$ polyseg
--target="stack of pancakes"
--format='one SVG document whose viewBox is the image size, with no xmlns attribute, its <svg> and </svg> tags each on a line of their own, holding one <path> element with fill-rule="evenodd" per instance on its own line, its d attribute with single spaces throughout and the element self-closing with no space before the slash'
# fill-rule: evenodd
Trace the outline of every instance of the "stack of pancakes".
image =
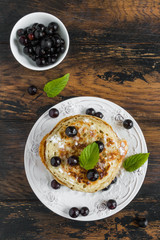
<svg viewBox="0 0 160 240">
<path fill-rule="evenodd" d="M 74 190 L 85 192 L 95 192 L 102 189 L 106 187 L 110 184 L 117 174 L 122 164 L 122 162 L 128 150 L 128 146 L 126 140 L 120 140 L 113 130 L 111 126 L 101 119 L 93 116 L 87 115 L 76 115 L 74 116 L 68 117 L 62 120 L 54 127 L 52 131 L 45 136 L 42 140 L 40 144 L 39 152 L 42 161 L 46 167 L 53 175 L 55 180 L 61 184 L 66 186 Z M 99 172 L 99 178 L 93 182 L 87 179 L 87 171 L 79 165 L 74 166 L 68 165 L 68 158 L 71 156 L 79 156 L 84 148 L 95 141 L 99 141 L 103 142 L 104 146 L 103 151 L 99 154 L 99 158 L 98 162 L 94 168 Z M 74 126 L 77 130 L 77 135 L 73 137 L 68 137 L 65 132 L 65 131 L 68 126 Z M 61 163 L 59 166 L 55 167 L 51 165 L 51 158 L 55 156 L 61 157 Z"/>
</svg>

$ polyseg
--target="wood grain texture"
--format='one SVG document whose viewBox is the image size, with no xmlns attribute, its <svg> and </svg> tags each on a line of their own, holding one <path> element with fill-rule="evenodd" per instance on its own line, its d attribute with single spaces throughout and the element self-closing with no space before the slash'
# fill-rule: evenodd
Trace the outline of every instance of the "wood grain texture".
<svg viewBox="0 0 160 240">
<path fill-rule="evenodd" d="M 146 59 L 142 57 L 137 60 L 130 58 L 113 56 L 113 58 L 107 56 L 105 47 L 94 47 L 94 54 L 91 46 L 86 46 L 80 47 L 78 54 L 76 45 L 72 45 L 70 52 L 64 62 L 52 70 L 45 72 L 35 72 L 28 70 L 21 66 L 13 58 L 13 63 L 10 68 L 5 64 L 1 66 L 1 85 L 0 94 L 1 118 L 24 119 L 37 119 L 38 116 L 44 112 L 44 110 L 64 99 L 69 96 L 79 96 L 83 95 L 88 96 L 98 96 L 113 101 L 126 109 L 136 118 L 151 119 L 157 121 L 159 120 L 160 114 L 159 107 L 160 103 L 159 90 L 160 92 L 159 76 L 160 78 L 159 66 L 156 59 Z M 61 94 L 53 99 L 47 97 L 43 90 L 45 83 L 60 76 L 70 71 L 71 76 L 66 88 L 61 93 Z M 107 72 L 111 72 L 112 78 L 116 73 L 120 74 L 120 78 L 127 80 L 130 75 L 134 77 L 134 82 L 126 81 L 123 85 L 116 82 L 110 82 L 103 77 L 99 78 L 98 75 L 102 76 Z M 35 96 L 31 96 L 27 93 L 27 89 L 32 83 L 38 87 L 38 94 Z M 8 55 L 5 48 L 0 45 L 1 54 L 4 56 L 4 62 L 8 62 L 11 57 L 12 59 L 11 53 Z M 142 75 L 147 82 L 139 78 L 136 74 L 137 72 Z M 16 81 L 19 84 L 15 84 Z"/>
<path fill-rule="evenodd" d="M 142 199 L 137 197 L 133 202 L 122 211 L 114 216 L 107 219 L 97 221 L 87 222 L 79 222 L 63 218 L 53 213 L 46 208 L 39 202 L 26 201 L 8 202 L 1 202 L 1 206 L 0 210 L 2 218 L 3 219 L 1 223 L 2 229 L 0 237 L 6 240 L 19 240 L 24 239 L 28 240 L 33 239 L 39 240 L 40 239 L 46 240 L 51 239 L 71 239 L 78 240 L 76 239 L 97 240 L 95 239 L 104 240 L 108 240 L 124 239 L 122 240 L 137 239 L 148 240 L 152 239 L 157 240 L 159 239 L 159 231 L 157 231 L 159 228 L 159 214 L 154 210 L 155 206 L 158 208 L 158 204 L 155 199 L 150 198 L 146 199 L 145 204 Z M 137 215 L 142 217 L 147 216 L 149 221 L 149 225 L 144 229 L 137 226 L 135 219 Z M 141 211 L 136 210 L 141 208 Z"/>
<path fill-rule="evenodd" d="M 31 0 L 8 0 L 4 1 L 0 0 L 0 53 L 0 157 L 0 239 L 5 240 L 46 240 L 50 239 L 61 240 L 77 239 L 96 240 L 133 240 L 137 239 L 148 240 L 152 239 L 156 240 L 160 239 L 160 209 L 159 205 L 160 199 L 159 177 L 160 167 L 160 93 L 160 4 L 159 0 L 87 0 L 72 0 L 68 1 L 58 0 L 43 1 Z M 61 217 L 51 212 L 41 204 L 32 191 L 25 176 L 23 158 L 25 142 L 34 123 L 48 108 L 59 102 L 75 96 L 95 96 L 110 100 L 126 109 L 138 122 L 144 134 L 150 154 L 148 170 L 144 183 L 140 191 L 133 201 L 122 211 L 107 219 L 91 222 L 75 222 Z M 43 11 L 55 15 L 63 21 L 69 32 L 71 44 L 68 54 L 62 63 L 55 68 L 48 71 L 35 72 L 25 68 L 14 59 L 9 46 L 9 38 L 12 27 L 23 16 L 34 11 Z M 70 71 L 70 79 L 65 89 L 55 98 L 48 98 L 43 91 L 44 83 L 63 75 Z M 145 229 L 137 227 L 134 218 L 138 215 L 148 217 L 149 225 Z M 37 85 L 38 93 L 31 97 L 27 92 L 27 88 L 31 85 Z"/>
<path fill-rule="evenodd" d="M 23 16 L 31 12 L 40 11 L 48 12 L 63 20 L 69 31 L 71 39 L 71 42 L 81 43 L 83 45 L 88 42 L 96 44 L 119 42 L 129 42 L 133 43 L 138 42 L 150 42 L 152 43 L 159 42 L 159 30 L 160 6 L 158 0 L 127 0 L 129 1 L 121 0 L 101 0 L 97 2 L 96 0 L 81 1 L 77 0 L 66 1 L 60 0 L 59 1 L 53 0 L 51 1 L 47 0 L 44 2 L 35 0 L 31 1 L 24 0 L 23 3 L 21 0 L 17 0 L 13 2 L 11 0 L 1 1 L 0 2 L 2 20 L 1 22 L 0 31 L 4 33 L 1 37 L 1 42 L 7 42 L 11 30 L 14 24 Z"/>
</svg>

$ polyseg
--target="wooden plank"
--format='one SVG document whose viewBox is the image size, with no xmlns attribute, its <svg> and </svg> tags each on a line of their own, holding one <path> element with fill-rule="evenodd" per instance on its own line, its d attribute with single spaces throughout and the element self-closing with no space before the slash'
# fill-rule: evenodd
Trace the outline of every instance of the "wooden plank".
<svg viewBox="0 0 160 240">
<path fill-rule="evenodd" d="M 0 124 L 1 128 L 0 133 L 2 140 L 0 144 L 0 155 L 2 160 L 0 164 L 0 181 L 1 185 L 0 200 L 10 200 L 23 199 L 27 200 L 32 199 L 36 199 L 36 197 L 32 191 L 27 181 L 24 170 L 24 151 L 25 143 L 27 139 L 29 132 L 33 125 L 35 121 L 28 121 L 22 120 L 16 121 L 4 120 L 0 120 Z M 159 174 L 160 170 L 159 159 L 160 149 L 159 126 L 155 124 L 151 126 L 148 121 L 141 121 L 140 125 L 144 131 L 145 136 L 150 154 L 149 163 L 148 169 L 143 188 L 141 193 L 144 198 L 151 196 L 156 198 L 158 195 L 160 199 L 159 184 Z"/>
<path fill-rule="evenodd" d="M 95 96 L 104 98 L 112 101 L 118 104 L 130 112 L 137 120 L 141 119 L 142 120 L 159 121 L 160 113 L 159 107 L 160 103 L 160 98 L 159 94 L 160 88 L 159 82 L 160 76 L 159 65 L 160 67 L 160 59 L 156 57 L 159 46 L 159 44 L 154 46 L 149 45 L 150 47 L 144 45 L 140 52 L 141 57 L 135 59 L 136 51 L 141 48 L 129 45 L 131 49 L 127 48 L 119 48 L 118 45 L 113 46 L 79 46 L 79 51 L 77 51 L 77 46 L 73 44 L 67 58 L 57 67 L 48 71 L 37 72 L 26 69 L 14 60 L 11 54 L 7 54 L 8 50 L 1 43 L 0 47 L 2 63 L 0 76 L 1 82 L 0 95 L 1 119 L 7 118 L 14 119 L 32 119 L 36 120 L 43 112 L 51 106 L 71 96 Z M 61 76 L 70 71 L 70 79 L 65 89 L 56 98 L 48 98 L 43 91 L 43 88 L 46 82 Z M 27 92 L 27 88 L 31 85 L 36 85 L 38 88 L 38 93 L 34 96 L 30 96 Z M 12 65 L 8 66 L 9 59 L 12 59 Z M 148 50 L 147 57 L 143 53 Z M 122 56 L 122 52 L 125 52 L 125 56 Z M 151 51 L 154 56 L 150 56 Z M 110 52 L 108 57 L 107 52 Z M 119 83 L 124 82 L 124 84 Z"/>
<path fill-rule="evenodd" d="M 4 1 L 0 0 L 0 7 L 1 11 L 0 18 L 1 22 L 0 29 L 0 60 L 1 64 L 0 79 L 0 137 L 0 154 L 1 158 L 0 165 L 0 182 L 1 186 L 0 197 L 0 240 L 61 239 L 114 240 L 118 239 L 127 240 L 143 239 L 141 240 L 158 239 L 160 235 L 159 226 L 160 209 L 159 204 L 160 195 L 159 188 L 159 178 L 160 166 L 159 162 L 160 148 L 159 134 L 160 130 L 159 120 L 160 116 L 160 87 L 159 83 L 160 75 L 160 5 L 159 0 L 129 0 L 101 1 L 91 0 L 85 1 L 74 0 L 68 1 L 58 0 L 35 1 L 21 0 L 12 1 L 8 0 Z M 143 185 L 140 191 L 133 201 L 123 210 L 114 216 L 104 220 L 91 222 L 76 222 L 62 218 L 51 212 L 40 203 L 32 191 L 25 176 L 23 159 L 24 147 L 28 134 L 34 123 L 44 111 L 53 105 L 68 98 L 82 95 L 95 96 L 104 98 L 113 101 L 128 110 L 138 122 L 145 136 L 150 156 L 147 174 Z M 71 43 L 68 55 L 60 65 L 51 70 L 38 72 L 29 70 L 21 66 L 13 57 L 8 44 L 11 29 L 18 20 L 25 15 L 35 11 L 41 11 L 48 12 L 60 18 L 66 26 L 69 32 Z M 44 84 L 48 81 L 64 75 L 67 71 L 71 73 L 69 82 L 65 89 L 55 98 L 48 98 L 43 92 Z M 137 214 L 148 217 L 149 223 L 148 227 L 144 229 L 136 226 L 134 219 Z M 34 84 L 38 87 L 38 93 L 34 96 L 30 96 L 27 92 L 27 87 Z"/>
<path fill-rule="evenodd" d="M 128 205 L 125 209 L 113 216 L 103 220 L 88 222 L 79 222 L 63 218 L 53 213 L 45 207 L 39 202 L 28 202 L 24 201 L 14 202 L 0 202 L 0 209 L 1 219 L 0 226 L 1 230 L 0 234 L 0 238 L 4 240 L 19 240 L 23 239 L 28 240 L 32 239 L 34 240 L 63 239 L 67 240 L 71 239 L 78 240 L 76 239 L 95 240 L 115 240 L 119 239 L 126 240 L 132 240 L 137 239 L 148 240 L 150 239 L 159 240 L 159 218 L 160 210 L 158 200 L 151 197 L 147 199 L 138 198 Z M 141 228 L 136 225 L 135 218 L 137 215 L 148 218 L 149 223 L 146 228 Z"/>
<path fill-rule="evenodd" d="M 72 42 L 85 44 L 83 43 L 88 42 L 98 44 L 116 42 L 152 42 L 150 43 L 159 42 L 159 36 L 160 38 L 159 29 L 160 26 L 159 21 L 159 11 L 160 9 L 159 0 L 130 0 L 126 1 L 122 0 L 108 1 L 104 1 L 88 0 L 87 2 L 84 0 L 65 1 L 61 0 L 57 1 L 56 0 L 41 2 L 29 1 L 25 0 L 22 2 L 21 0 L 17 0 L 13 2 L 9 0 L 4 1 L 0 0 L 1 17 L 1 24 L 0 28 L 1 36 L 0 43 L 4 42 L 7 43 L 12 28 L 19 19 L 30 12 L 41 11 L 48 12 L 55 15 L 63 21 L 69 32 Z M 5 26 L 7 21 L 7 27 Z"/>
<path fill-rule="evenodd" d="M 1 158 L 0 165 L 0 182 L 1 188 L 0 195 L 0 199 L 6 200 L 9 199 L 36 199 L 36 197 L 32 191 L 29 185 L 25 175 L 24 166 L 24 149 L 26 140 L 30 130 L 34 122 L 18 121 L 9 121 L 5 120 L 0 122 L 0 134 L 1 138 L 0 145 L 0 154 Z"/>
</svg>

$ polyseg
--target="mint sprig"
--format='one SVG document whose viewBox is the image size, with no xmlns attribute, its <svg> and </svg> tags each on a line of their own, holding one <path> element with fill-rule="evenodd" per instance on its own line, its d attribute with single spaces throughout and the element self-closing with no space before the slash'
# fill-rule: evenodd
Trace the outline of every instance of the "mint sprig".
<svg viewBox="0 0 160 240">
<path fill-rule="evenodd" d="M 123 162 L 123 166 L 127 172 L 128 171 L 131 172 L 136 170 L 142 166 L 147 160 L 150 154 L 151 153 L 139 153 L 141 154 L 136 154 L 129 157 Z"/>
<path fill-rule="evenodd" d="M 54 97 L 58 95 L 65 87 L 66 86 L 69 79 L 70 74 L 68 72 L 67 74 L 60 78 L 50 81 L 46 84 L 45 85 L 43 90 L 45 91 L 48 97 Z"/>
<path fill-rule="evenodd" d="M 98 144 L 94 142 L 95 143 L 90 144 L 86 147 L 84 148 L 79 157 L 79 162 L 81 167 L 87 170 L 93 169 L 97 163 L 99 159 L 99 149 Z"/>
</svg>

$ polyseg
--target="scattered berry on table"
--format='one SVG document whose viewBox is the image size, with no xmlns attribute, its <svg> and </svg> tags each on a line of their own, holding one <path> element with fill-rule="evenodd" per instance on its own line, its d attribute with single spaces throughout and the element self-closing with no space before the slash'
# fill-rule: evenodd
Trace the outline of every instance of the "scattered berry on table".
<svg viewBox="0 0 160 240">
<path fill-rule="evenodd" d="M 29 87 L 28 88 L 28 93 L 31 95 L 35 95 L 37 92 L 37 87 L 33 85 Z"/>
</svg>

